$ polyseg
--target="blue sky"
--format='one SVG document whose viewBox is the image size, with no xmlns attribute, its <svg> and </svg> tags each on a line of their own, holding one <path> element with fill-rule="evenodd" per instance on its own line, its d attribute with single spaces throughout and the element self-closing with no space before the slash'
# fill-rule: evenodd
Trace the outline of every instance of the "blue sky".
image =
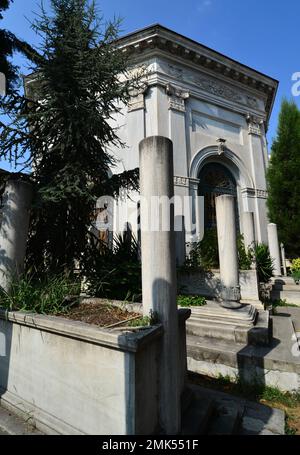
<svg viewBox="0 0 300 455">
<path fill-rule="evenodd" d="M 237 60 L 279 80 L 280 86 L 269 129 L 268 138 L 270 146 L 275 135 L 281 99 L 285 96 L 291 99 L 292 74 L 300 71 L 300 41 L 298 36 L 300 12 L 300 0 L 294 0 L 279 1 L 273 0 L 253 0 L 249 1 L 233 0 L 153 0 L 149 1 L 137 0 L 97 0 L 98 7 L 102 12 L 105 19 L 110 19 L 115 15 L 123 17 L 122 34 L 127 33 L 157 22 Z M 32 44 L 38 44 L 39 39 L 30 28 L 30 21 L 39 9 L 39 0 L 15 0 L 9 10 L 4 13 L 4 19 L 1 24 L 5 27 Z M 28 72 L 21 56 L 17 55 L 14 61 L 21 66 L 22 74 Z M 49 0 L 44 0 L 44 6 L 49 5 Z M 300 97 L 295 100 L 300 107 Z"/>
</svg>

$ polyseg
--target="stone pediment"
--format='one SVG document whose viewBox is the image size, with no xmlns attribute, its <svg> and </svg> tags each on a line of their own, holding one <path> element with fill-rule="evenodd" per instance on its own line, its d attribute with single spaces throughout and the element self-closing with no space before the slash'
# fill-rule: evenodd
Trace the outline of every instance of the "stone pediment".
<svg viewBox="0 0 300 455">
<path fill-rule="evenodd" d="M 185 61 L 190 65 L 196 66 L 197 69 L 208 72 L 225 81 L 216 83 L 210 77 L 199 75 L 194 77 L 194 82 L 202 89 L 217 96 L 229 99 L 238 103 L 247 104 L 249 108 L 256 109 L 257 105 L 257 97 L 253 96 L 242 95 L 242 90 L 233 90 L 230 86 L 234 81 L 234 86 L 247 89 L 246 91 L 259 94 L 265 101 L 265 108 L 268 119 L 270 116 L 278 86 L 278 81 L 247 66 L 238 62 L 184 36 L 157 24 L 129 34 L 119 39 L 117 43 L 132 60 L 142 61 L 147 55 L 155 53 L 163 53 L 170 56 L 178 58 L 178 61 L 184 62 Z M 187 71 L 185 72 L 179 67 L 169 65 L 169 72 L 173 72 L 173 76 L 178 79 L 182 78 L 191 77 L 191 72 Z"/>
</svg>

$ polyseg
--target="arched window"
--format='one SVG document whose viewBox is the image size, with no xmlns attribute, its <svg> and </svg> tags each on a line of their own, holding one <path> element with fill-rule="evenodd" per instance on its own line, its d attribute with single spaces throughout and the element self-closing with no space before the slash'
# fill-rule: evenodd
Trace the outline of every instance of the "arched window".
<svg viewBox="0 0 300 455">
<path fill-rule="evenodd" d="M 199 177 L 200 182 L 199 185 L 199 195 L 204 197 L 205 204 L 204 221 L 205 229 L 211 229 L 216 227 L 216 209 L 215 198 L 220 195 L 225 194 L 229 194 L 237 198 L 236 182 L 229 170 L 224 166 L 218 163 L 210 163 L 205 165 L 201 171 Z M 237 207 L 237 203 L 236 206 L 236 211 L 238 214 Z"/>
</svg>

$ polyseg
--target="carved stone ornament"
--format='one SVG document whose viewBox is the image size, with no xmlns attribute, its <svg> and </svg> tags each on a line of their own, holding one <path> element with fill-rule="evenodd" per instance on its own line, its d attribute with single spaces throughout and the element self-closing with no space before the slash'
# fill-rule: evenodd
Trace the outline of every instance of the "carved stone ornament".
<svg viewBox="0 0 300 455">
<path fill-rule="evenodd" d="M 174 176 L 174 184 L 175 186 L 179 186 L 188 187 L 189 185 L 189 179 L 188 177 L 178 176 Z"/>
<path fill-rule="evenodd" d="M 217 139 L 218 147 L 218 154 L 221 155 L 225 152 L 227 148 L 226 145 L 226 140 L 222 138 L 218 138 L 220 139 Z"/>
<path fill-rule="evenodd" d="M 246 118 L 248 125 L 248 134 L 251 135 L 255 135 L 260 136 L 262 135 L 261 126 L 263 122 L 264 121 L 252 115 L 248 114 L 247 114 Z"/>
<path fill-rule="evenodd" d="M 184 91 L 174 87 L 170 84 L 169 83 L 166 87 L 166 92 L 169 97 L 169 109 L 178 110 L 176 111 L 185 112 L 186 110 L 185 102 L 189 97 L 190 96 L 189 92 Z"/>
<path fill-rule="evenodd" d="M 243 94 L 237 89 L 233 88 L 226 84 L 216 80 L 212 79 L 207 76 L 200 75 L 194 72 L 182 69 L 170 64 L 166 65 L 163 65 L 164 70 L 171 76 L 176 78 L 176 79 L 197 85 L 200 89 L 215 96 L 219 97 L 238 103 L 246 105 L 252 108 L 258 108 L 258 101 L 255 97 Z"/>
<path fill-rule="evenodd" d="M 130 112 L 141 109 L 145 109 L 145 100 L 144 98 L 146 93 L 148 89 L 148 85 L 144 84 L 141 88 L 133 90 L 130 92 L 131 97 L 128 104 L 128 112 Z"/>
</svg>

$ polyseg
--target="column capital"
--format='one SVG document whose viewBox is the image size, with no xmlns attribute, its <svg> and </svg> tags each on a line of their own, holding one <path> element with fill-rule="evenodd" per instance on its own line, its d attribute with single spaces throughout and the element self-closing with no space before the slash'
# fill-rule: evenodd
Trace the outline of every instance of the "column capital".
<svg viewBox="0 0 300 455">
<path fill-rule="evenodd" d="M 262 136 L 262 125 L 264 124 L 264 120 L 263 119 L 250 114 L 247 114 L 246 116 L 246 120 L 248 124 L 248 133 L 249 135 L 253 135 Z"/>
<path fill-rule="evenodd" d="M 175 110 L 186 113 L 186 110 L 185 101 L 190 97 L 190 93 L 173 86 L 171 84 L 167 84 L 166 88 L 166 92 L 169 98 L 169 110 Z"/>
<path fill-rule="evenodd" d="M 145 96 L 150 86 L 146 83 L 145 82 L 142 86 L 137 88 L 130 91 L 130 99 L 128 103 L 128 112 L 131 112 L 136 110 L 145 109 Z"/>
</svg>

